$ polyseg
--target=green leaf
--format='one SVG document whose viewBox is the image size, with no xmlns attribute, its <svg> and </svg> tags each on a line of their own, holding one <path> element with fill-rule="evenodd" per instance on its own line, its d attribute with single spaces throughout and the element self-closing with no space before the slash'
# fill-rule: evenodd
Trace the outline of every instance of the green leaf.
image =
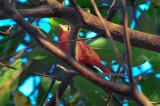
<svg viewBox="0 0 160 106">
<path fill-rule="evenodd" d="M 12 69 L 5 67 L 1 69 L 0 83 L 0 88 L 7 82 L 5 81 L 9 81 L 7 80 L 17 71 Z M 21 63 L 21 59 L 16 60 L 12 65 L 11 63 L 11 67 L 13 67 L 19 69 L 20 69 L 22 64 Z"/>
<path fill-rule="evenodd" d="M 7 102 L 8 98 L 9 100 L 10 93 L 10 89 L 12 88 L 10 88 L 12 83 L 15 81 L 22 71 L 20 70 L 15 70 L 5 67 L 1 69 L 1 73 L 0 74 L 1 74 L 0 79 L 0 100 L 4 100 L 3 101 L 2 103 Z M 14 67 L 18 69 L 22 69 L 21 68 L 22 63 L 21 65 L 21 59 L 16 60 L 12 65 L 11 63 L 11 67 Z M 16 88 L 17 88 L 18 84 L 13 87 Z"/>
<path fill-rule="evenodd" d="M 150 14 L 147 13 L 147 11 L 143 11 L 141 15 L 138 19 L 138 21 L 140 25 L 144 32 L 153 34 L 157 34 L 157 25 L 155 21 L 151 18 Z M 151 28 L 151 26 L 152 26 L 152 27 Z"/>
<path fill-rule="evenodd" d="M 152 64 L 152 68 L 156 70 L 160 69 L 159 65 L 160 59 L 160 53 L 155 52 L 143 49 L 145 50 L 143 50 L 144 58 L 148 61 L 150 61 L 148 62 Z"/>
<path fill-rule="evenodd" d="M 33 50 L 29 53 L 29 57 L 35 60 L 41 60 L 39 61 L 45 64 L 53 64 L 56 60 L 52 55 L 42 48 L 40 47 L 37 47 L 33 48 Z"/>
<path fill-rule="evenodd" d="M 14 102 L 16 106 L 33 106 L 30 102 L 29 98 L 27 97 L 17 90 L 14 92 Z"/>
<path fill-rule="evenodd" d="M 4 51 L 0 54 L 1 55 L 0 59 L 1 59 L 8 56 L 9 55 L 11 55 L 16 49 L 20 43 L 22 37 L 20 36 L 22 35 L 18 35 L 18 36 L 12 39 L 5 43 L 1 49 L 3 49 L 0 51 Z"/>
<path fill-rule="evenodd" d="M 53 63 L 51 64 L 44 63 L 46 64 L 44 64 L 40 61 L 36 60 L 32 60 L 28 67 L 24 70 L 28 71 L 41 73 L 44 72 L 48 72 L 51 68 Z"/>
<path fill-rule="evenodd" d="M 19 85 L 19 78 L 18 78 L 14 81 L 13 82 L 10 87 L 11 88 L 11 92 L 15 91 L 18 87 Z"/>
<path fill-rule="evenodd" d="M 160 89 L 160 88 L 153 90 L 152 94 L 150 95 L 149 99 L 153 101 L 158 102 L 160 101 L 160 91 L 159 93 Z M 157 104 L 156 106 L 158 106 Z M 159 105 L 160 105 L 160 104 L 159 103 Z"/>
<path fill-rule="evenodd" d="M 111 60 L 117 60 L 115 54 L 111 45 L 108 39 L 102 38 L 103 37 L 96 39 L 88 41 L 87 43 L 92 49 L 96 51 L 102 60 L 107 62 L 110 63 L 113 61 Z M 146 61 L 143 56 L 142 52 L 140 48 L 133 47 L 131 48 L 132 52 L 133 62 L 133 66 L 136 66 L 141 64 L 145 62 Z M 121 55 L 122 57 L 124 52 L 125 48 L 124 50 L 124 45 L 121 43 L 115 41 L 116 46 L 118 49 Z"/>
<path fill-rule="evenodd" d="M 104 97 L 108 97 L 108 94 L 107 94 L 100 88 L 87 80 L 83 78 L 78 76 L 79 77 L 75 77 L 74 79 L 74 82 L 75 86 L 82 96 L 89 102 L 97 106 L 105 106 L 106 103 L 101 99 L 99 93 L 97 92 L 101 91 L 101 93 Z"/>
<path fill-rule="evenodd" d="M 37 105 L 41 105 L 39 104 L 41 103 L 43 99 L 45 94 L 46 94 L 46 91 L 40 86 L 38 90 Z M 47 102 L 47 101 L 48 100 L 44 101 Z M 45 104 L 45 103 L 44 102 L 44 104 Z"/>
<path fill-rule="evenodd" d="M 86 12 L 90 13 L 90 9 L 88 8 L 82 8 L 84 12 Z"/>
<path fill-rule="evenodd" d="M 0 97 L 0 105 L 3 106 L 4 106 L 9 99 L 11 95 L 10 92 L 9 88 L 8 88 L 4 91 L 3 96 Z M 0 90 L 1 92 L 1 88 Z"/>
<path fill-rule="evenodd" d="M 67 21 L 66 20 L 54 17 L 55 18 L 50 18 L 49 22 L 50 24 L 50 29 L 51 27 L 50 33 L 55 34 L 53 35 L 59 36 L 60 29 L 59 24 L 68 25 L 69 25 L 71 24 Z"/>
<path fill-rule="evenodd" d="M 50 24 L 50 29 L 51 27 L 50 33 L 54 33 L 53 34 L 58 36 L 60 31 L 59 23 L 58 22 L 54 20 L 56 18 L 52 19 L 54 18 L 50 18 L 49 22 Z"/>
<path fill-rule="evenodd" d="M 160 79 L 157 78 L 153 75 L 146 75 L 143 79 L 139 81 L 140 86 L 141 84 L 142 92 L 148 97 L 153 96 L 151 95 L 155 92 L 152 92 L 158 90 L 159 92 L 160 89 L 160 83 L 159 85 Z M 157 94 L 160 96 L 160 93 Z"/>
<path fill-rule="evenodd" d="M 45 77 L 41 77 L 41 84 L 44 90 L 47 92 L 50 86 L 52 81 L 51 78 Z M 54 85 L 51 90 L 50 93 L 54 94 L 58 87 L 61 83 L 61 81 L 55 81 Z M 70 89 L 69 91 L 70 87 L 68 86 L 62 97 L 63 98 L 68 98 L 69 101 L 70 98 Z"/>
<path fill-rule="evenodd" d="M 49 32 L 50 33 L 45 32 L 43 29 L 38 26 L 35 26 L 39 31 L 41 33 L 49 39 L 49 40 L 54 41 L 53 34 Z"/>
<path fill-rule="evenodd" d="M 151 0 L 151 2 L 156 8 L 160 7 L 160 0 Z"/>
<path fill-rule="evenodd" d="M 83 7 L 92 7 L 92 5 L 90 1 L 91 0 L 76 0 L 76 1 L 78 4 L 79 5 Z M 103 3 L 99 2 L 99 0 L 95 0 L 96 5 L 98 6 L 102 6 L 102 4 Z"/>
<path fill-rule="evenodd" d="M 160 26 L 160 8 L 156 8 L 152 5 L 150 5 L 149 9 L 147 11 L 148 14 L 155 23 L 156 27 L 157 27 L 156 30 L 158 35 L 160 35 L 160 30 L 158 29 Z"/>
</svg>

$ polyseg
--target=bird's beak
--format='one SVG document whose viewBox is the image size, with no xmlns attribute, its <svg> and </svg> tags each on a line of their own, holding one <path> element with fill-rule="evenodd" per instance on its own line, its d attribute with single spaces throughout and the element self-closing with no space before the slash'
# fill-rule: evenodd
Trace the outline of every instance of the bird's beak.
<svg viewBox="0 0 160 106">
<path fill-rule="evenodd" d="M 68 30 L 66 26 L 65 28 L 65 25 L 59 24 L 59 25 L 61 29 L 61 30 L 66 31 Z"/>
</svg>

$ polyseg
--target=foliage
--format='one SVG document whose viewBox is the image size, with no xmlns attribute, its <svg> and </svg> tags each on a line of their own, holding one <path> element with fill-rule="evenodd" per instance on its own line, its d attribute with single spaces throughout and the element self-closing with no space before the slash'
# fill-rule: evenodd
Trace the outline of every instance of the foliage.
<svg viewBox="0 0 160 106">
<path fill-rule="evenodd" d="M 60 64 L 67 68 L 69 67 L 62 63 L 46 51 L 35 44 L 35 42 L 31 39 L 29 42 L 24 39 L 27 33 L 23 32 L 18 33 L 15 35 L 8 35 L 0 33 L 0 37 L 3 36 L 4 38 L 0 40 L 0 62 L 10 66 L 19 69 L 17 70 L 11 69 L 6 67 L 0 66 L 0 105 L 8 105 L 10 106 L 14 104 L 13 100 L 14 101 L 19 104 L 23 104 L 25 102 L 30 102 L 26 96 L 22 94 L 17 90 L 20 85 L 29 77 L 34 75 L 24 73 L 20 74 L 20 70 L 34 72 L 44 74 L 49 74 L 57 77 L 54 78 L 55 82 L 54 85 L 50 93 L 53 95 L 60 84 L 62 79 L 65 72 L 57 68 L 51 68 L 56 64 Z M 151 63 L 153 71 L 152 73 L 148 73 L 149 70 L 145 71 L 138 76 L 142 78 L 138 82 L 142 88 L 142 92 L 152 101 L 159 102 L 160 100 L 160 91 L 159 80 L 156 76 L 159 72 L 160 54 L 155 52 L 150 51 L 135 47 L 130 48 L 132 52 L 133 66 L 138 68 L 147 61 Z M 100 95 L 108 99 L 108 94 L 100 88 L 92 83 L 78 76 L 74 78 L 74 80 L 71 84 L 67 89 L 58 104 L 69 105 L 92 105 L 101 106 L 105 105 L 105 101 L 100 98 Z M 144 32 L 153 34 L 160 35 L 159 27 L 160 27 L 160 0 L 151 0 L 151 4 L 148 10 L 141 10 L 139 6 L 148 2 L 148 0 L 138 0 L 135 6 L 141 13 L 140 17 L 137 19 L 140 25 Z M 113 64 L 113 60 L 116 60 L 116 57 L 112 47 L 108 39 L 100 37 L 99 38 L 83 41 L 86 43 L 93 49 L 97 52 L 101 59 L 107 63 L 107 67 L 114 73 L 112 66 L 117 64 L 115 61 Z M 60 29 L 59 28 L 59 24 L 66 24 L 70 25 L 70 23 L 63 19 L 55 17 L 52 17 L 48 23 L 50 25 L 50 29 L 47 33 L 42 27 L 38 26 L 40 22 L 38 17 L 33 22 L 31 17 L 28 22 L 32 23 L 36 23 L 36 28 L 46 35 L 48 39 L 56 45 L 58 44 L 56 42 L 58 37 Z M 35 97 L 37 101 L 38 106 L 41 102 L 46 91 L 47 92 L 52 81 L 52 79 L 48 77 L 43 76 L 39 85 L 35 87 L 33 92 L 37 89 L 39 90 L 38 94 L 39 95 Z M 122 25 L 122 17 L 121 13 L 120 8 L 115 12 L 109 14 L 108 18 L 111 22 Z M 89 0 L 76 0 L 79 5 L 86 11 L 96 15 L 94 10 Z M 105 5 L 101 5 L 107 3 L 111 4 L 110 0 L 95 0 L 100 11 L 104 18 L 109 7 Z M 110 105 L 119 105 L 119 101 L 123 101 L 127 98 L 117 95 L 113 96 L 117 99 L 112 99 Z M 133 18 L 133 13 L 131 10 L 132 8 L 130 2 L 133 0 L 129 0 L 127 4 L 128 8 L 127 9 L 129 16 L 129 23 L 132 24 Z M 121 55 L 125 54 L 124 53 L 124 44 L 114 41 Z M 20 5 L 24 5 L 28 8 L 38 6 L 37 3 L 33 2 L 32 0 L 28 0 L 28 2 Z M 123 84 L 128 84 L 126 77 L 120 77 L 117 82 Z M 17 47 L 21 44 L 25 45 L 29 48 L 24 49 L 20 51 L 16 51 Z M 10 32 L 15 32 L 21 29 L 19 26 L 15 24 Z M 4 32 L 11 26 L 0 26 L 0 31 Z M 88 31 L 89 30 L 81 29 L 83 36 L 81 36 L 85 38 Z M 22 62 L 20 61 L 25 58 L 29 61 L 27 62 Z M 114 8 L 120 5 L 117 0 Z M 14 58 L 14 63 L 9 59 Z M 138 28 L 135 24 L 135 30 L 138 30 Z M 16 78 L 11 79 L 15 74 Z M 9 86 L 4 90 L 5 85 Z M 124 69 L 121 73 L 125 74 Z M 25 100 L 20 102 L 17 100 Z M 61 2 L 64 0 L 57 0 Z M 11 83 L 10 86 L 6 84 Z M 54 70 L 51 72 L 48 70 Z M 31 48 L 33 50 L 28 50 Z M 47 100 L 44 102 L 47 103 Z M 12 104 L 9 102 L 12 101 Z"/>
</svg>

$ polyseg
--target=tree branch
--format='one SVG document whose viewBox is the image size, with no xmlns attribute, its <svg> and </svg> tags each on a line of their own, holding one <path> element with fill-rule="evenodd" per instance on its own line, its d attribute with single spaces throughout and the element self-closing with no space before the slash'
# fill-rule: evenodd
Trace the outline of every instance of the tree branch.
<svg viewBox="0 0 160 106">
<path fill-rule="evenodd" d="M 128 32 L 128 14 L 126 8 L 126 0 L 120 0 L 122 9 L 123 19 L 123 29 L 124 35 L 123 39 L 124 39 L 125 48 L 127 56 L 127 62 L 128 68 L 128 72 L 127 72 L 130 82 L 131 85 L 136 86 L 136 83 L 133 78 L 132 71 L 132 60 L 131 49 L 130 38 Z"/>
<path fill-rule="evenodd" d="M 19 12 L 14 8 L 7 3 L 7 1 L 3 0 L 1 1 L 0 2 L 0 6 L 6 13 L 9 16 L 26 31 L 30 34 L 30 35 L 39 45 L 40 46 L 49 52 L 54 56 L 59 59 L 63 62 L 64 62 L 68 65 L 71 66 L 80 74 L 85 78 L 89 80 L 100 87 L 105 90 L 111 90 L 116 93 L 121 95 L 126 96 L 131 98 L 137 102 L 141 105 L 142 105 L 142 101 L 140 100 L 144 100 L 148 103 L 147 101 L 149 101 L 148 98 L 141 93 L 139 91 L 137 87 L 136 87 L 133 89 L 128 86 L 119 84 L 116 84 L 108 81 L 101 77 L 97 75 L 89 69 L 85 67 L 81 63 L 77 62 L 74 58 L 69 55 L 66 54 L 59 49 L 48 40 L 47 40 L 41 32 L 31 25 L 26 21 L 23 18 Z"/>
<path fill-rule="evenodd" d="M 61 99 L 61 97 L 71 82 L 76 74 L 74 73 L 68 73 L 70 72 L 66 73 L 65 74 L 60 85 L 59 86 L 54 95 L 51 99 L 50 102 L 48 102 L 47 106 L 55 106 L 56 104 L 56 100 L 59 99 L 57 100 Z M 77 57 L 78 58 L 77 54 L 74 52 L 78 50 L 76 50 L 77 45 L 76 47 L 76 41 L 74 42 L 69 42 L 69 48 L 68 46 L 69 51 L 68 49 L 70 55 L 73 57 Z M 79 27 L 78 30 L 76 27 L 72 26 L 71 29 L 69 37 L 70 40 L 76 39 L 77 38 L 76 34 L 77 35 L 79 31 Z"/>
<path fill-rule="evenodd" d="M 42 74 L 41 73 L 37 73 L 29 71 L 25 71 L 21 70 L 23 72 L 24 73 L 36 75 L 41 76 L 50 77 L 55 78 L 55 76 Z M 0 66 L 6 67 L 14 70 L 19 70 L 21 69 L 18 69 L 14 67 L 12 67 L 8 65 L 1 63 L 0 62 Z"/>
<path fill-rule="evenodd" d="M 4 10 L 8 16 L 12 17 L 12 19 L 18 23 L 22 28 L 30 34 L 30 35 L 39 45 L 40 46 L 49 52 L 54 56 L 59 59 L 63 62 L 71 66 L 73 66 L 73 68 L 85 78 L 89 80 L 99 86 L 103 89 L 113 90 L 113 92 L 117 93 L 124 96 L 131 97 L 132 99 L 132 92 L 130 88 L 131 87 L 125 86 L 127 85 L 116 84 L 108 81 L 101 77 L 96 75 L 94 72 L 88 70 L 91 70 L 87 68 L 83 65 L 75 60 L 74 58 L 69 55 L 66 54 L 59 49 L 43 36 L 36 28 L 31 25 L 26 21 L 23 18 L 20 13 L 13 8 L 7 4 L 6 3 L 4 4 L 1 2 L 2 5 L 0 5 Z M 4 0 L 3 0 L 3 2 L 7 2 Z"/>
<path fill-rule="evenodd" d="M 23 17 L 29 17 L 27 18 L 36 17 L 42 18 L 45 17 L 57 17 L 62 18 L 68 21 L 72 24 L 72 23 L 75 24 L 80 25 L 80 28 L 82 28 L 93 31 L 99 33 L 105 33 L 105 27 L 104 29 L 103 24 L 101 21 L 98 17 L 86 12 L 84 12 L 84 19 L 85 23 L 81 23 L 81 19 L 77 11 L 74 9 L 70 7 L 65 6 L 58 2 L 54 1 L 54 3 L 46 5 L 40 6 L 39 8 L 31 9 L 20 9 L 18 10 Z M 160 36 L 153 35 L 151 34 L 145 33 L 138 31 L 130 29 L 128 29 L 129 34 L 131 42 L 131 45 L 137 47 L 146 49 L 157 52 L 160 52 Z M 123 35 L 122 26 L 106 21 L 105 22 L 106 24 L 107 22 L 112 36 L 114 40 L 116 40 L 120 42 L 123 42 Z M 3 19 L 12 18 L 4 12 L 2 11 L 0 11 L 0 19 Z"/>
<path fill-rule="evenodd" d="M 94 8 L 96 13 L 99 18 L 105 29 L 105 36 L 108 37 L 111 44 L 115 53 L 115 55 L 117 58 L 120 63 L 120 55 L 118 50 L 115 44 L 111 35 L 110 30 L 107 22 L 106 24 L 105 21 L 99 11 L 97 6 L 94 1 L 95 0 L 90 0 L 90 1 L 92 4 Z"/>
</svg>

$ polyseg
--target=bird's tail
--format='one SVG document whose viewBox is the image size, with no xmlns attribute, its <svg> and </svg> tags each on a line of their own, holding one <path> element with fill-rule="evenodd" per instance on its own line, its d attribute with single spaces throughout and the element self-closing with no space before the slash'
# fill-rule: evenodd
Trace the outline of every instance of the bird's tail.
<svg viewBox="0 0 160 106">
<path fill-rule="evenodd" d="M 110 70 L 103 65 L 101 63 L 101 66 L 99 68 L 105 73 L 110 74 L 112 72 Z M 111 76 L 109 75 L 106 76 L 110 79 L 111 79 Z"/>
</svg>

